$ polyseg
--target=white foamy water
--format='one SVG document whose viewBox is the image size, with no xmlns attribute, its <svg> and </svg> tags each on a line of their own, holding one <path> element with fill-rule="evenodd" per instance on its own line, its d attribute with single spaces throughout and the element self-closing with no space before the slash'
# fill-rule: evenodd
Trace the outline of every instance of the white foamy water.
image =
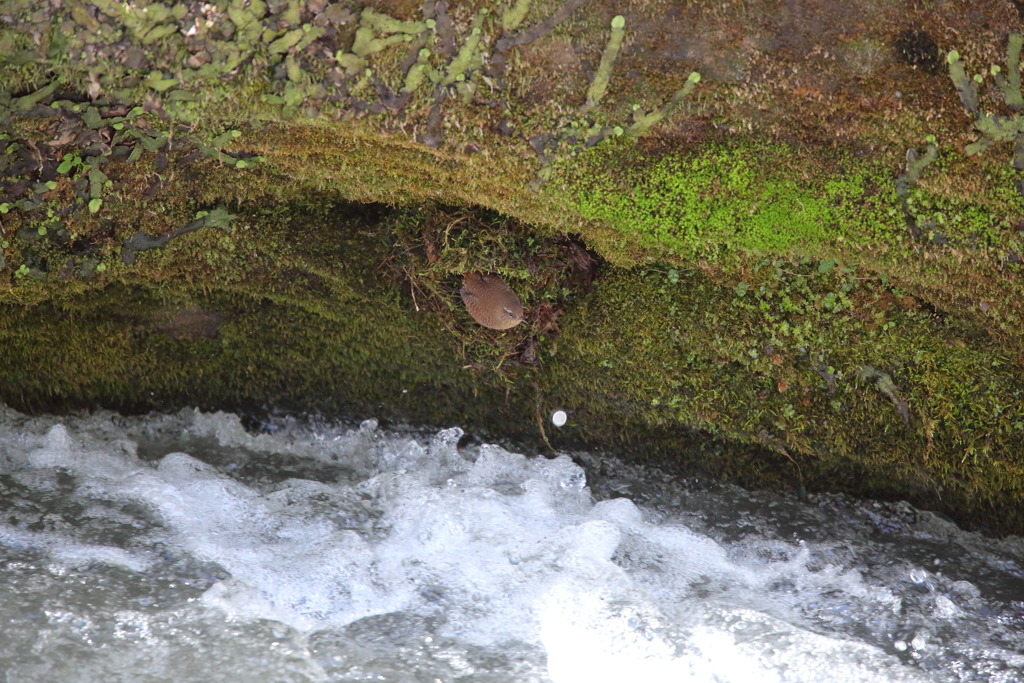
<svg viewBox="0 0 1024 683">
<path fill-rule="evenodd" d="M 284 419 L 250 434 L 234 415 L 192 413 L 134 418 L 111 415 L 30 418 L 0 407 L 0 679 L 10 683 L 50 681 L 595 681 L 1019 681 L 1024 670 L 1024 544 L 1020 538 L 988 540 L 909 506 L 817 497 L 806 502 L 677 480 L 660 472 L 594 456 L 526 457 L 489 444 L 459 447 L 459 428 L 428 435 L 383 432 L 371 421 L 353 430 Z"/>
</svg>

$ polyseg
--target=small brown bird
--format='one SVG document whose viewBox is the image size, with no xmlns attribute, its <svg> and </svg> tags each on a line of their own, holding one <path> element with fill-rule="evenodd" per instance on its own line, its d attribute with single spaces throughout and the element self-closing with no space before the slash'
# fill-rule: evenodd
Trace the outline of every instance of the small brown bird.
<svg viewBox="0 0 1024 683">
<path fill-rule="evenodd" d="M 514 291 L 510 289 L 503 279 L 497 275 L 474 273 L 465 273 L 461 292 L 461 297 L 471 315 L 479 324 L 492 329 L 505 330 L 515 326 L 524 320 L 522 304 Z"/>
</svg>

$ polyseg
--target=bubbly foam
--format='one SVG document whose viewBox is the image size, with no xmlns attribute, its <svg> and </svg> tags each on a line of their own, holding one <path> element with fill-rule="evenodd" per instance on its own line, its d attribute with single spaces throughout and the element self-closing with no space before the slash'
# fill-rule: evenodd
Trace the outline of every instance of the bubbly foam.
<svg viewBox="0 0 1024 683">
<path fill-rule="evenodd" d="M 584 468 L 568 457 L 525 457 L 492 445 L 460 449 L 461 429 L 447 429 L 428 437 L 382 432 L 372 420 L 353 430 L 281 420 L 259 435 L 247 432 L 235 415 L 192 412 L 129 419 L 107 413 L 75 418 L 29 418 L 5 409 L 1 414 L 0 483 L 6 521 L 0 525 L 0 580 L 17 596 L 0 606 L 4 635 L 0 661 L 10 680 L 97 680 L 130 666 L 137 680 L 188 679 L 210 661 L 202 680 L 232 680 L 230 672 L 253 672 L 254 680 L 326 680 L 368 678 L 409 681 L 414 672 L 444 680 L 487 672 L 496 680 L 613 681 L 859 681 L 1009 680 L 1024 663 L 1024 605 L 1007 596 L 1024 585 L 1020 539 L 989 542 L 922 513 L 876 511 L 869 502 L 850 514 L 843 499 L 824 497 L 813 507 L 729 489 L 688 488 L 664 475 L 605 459 L 590 488 Z M 941 550 L 938 540 L 955 549 L 950 565 L 921 562 L 924 550 Z M 632 489 L 640 505 L 613 492 Z"/>
</svg>

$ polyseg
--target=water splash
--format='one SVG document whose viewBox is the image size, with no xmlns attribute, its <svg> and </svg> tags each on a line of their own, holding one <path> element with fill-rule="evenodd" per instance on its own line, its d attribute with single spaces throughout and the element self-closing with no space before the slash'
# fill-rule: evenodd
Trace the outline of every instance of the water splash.
<svg viewBox="0 0 1024 683">
<path fill-rule="evenodd" d="M 131 670 L 135 680 L 411 680 L 413 674 L 444 680 L 481 675 L 500 681 L 725 681 L 1012 681 L 1024 663 L 1024 546 L 1019 539 L 986 540 L 909 506 L 859 503 L 825 495 L 809 505 L 731 488 L 697 486 L 609 458 L 527 457 L 490 445 L 460 449 L 461 429 L 453 428 L 428 436 L 384 432 L 371 420 L 352 430 L 282 418 L 260 433 L 248 433 L 235 415 L 192 412 L 132 419 L 106 413 L 74 418 L 33 418 L 0 410 L 4 446 L 0 454 L 0 581 L 9 588 L 0 606 L 0 664 L 11 681 L 110 679 Z"/>
</svg>

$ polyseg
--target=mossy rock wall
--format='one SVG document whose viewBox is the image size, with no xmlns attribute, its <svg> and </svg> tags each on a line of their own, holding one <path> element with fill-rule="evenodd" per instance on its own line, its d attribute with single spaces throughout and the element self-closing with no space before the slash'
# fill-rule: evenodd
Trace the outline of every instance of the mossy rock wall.
<svg viewBox="0 0 1024 683">
<path fill-rule="evenodd" d="M 68 16 L 55 5 L 13 1 L 0 12 L 0 357 L 3 401 L 27 410 L 106 406 L 130 410 L 196 405 L 263 410 L 282 408 L 466 426 L 488 436 L 559 448 L 629 448 L 640 457 L 739 482 L 905 498 L 992 531 L 1024 531 L 1022 449 L 1024 118 L 1020 113 L 1019 38 L 1004 29 L 1021 21 L 1014 3 L 976 2 L 969 12 L 861 1 L 788 9 L 775 3 L 542 2 L 326 2 L 82 3 Z M 476 327 L 458 300 L 461 275 L 472 270 L 501 273 L 527 305 L 528 322 L 503 334 Z M 559 431 L 546 422 L 555 407 L 570 411 L 570 423 Z"/>
</svg>

